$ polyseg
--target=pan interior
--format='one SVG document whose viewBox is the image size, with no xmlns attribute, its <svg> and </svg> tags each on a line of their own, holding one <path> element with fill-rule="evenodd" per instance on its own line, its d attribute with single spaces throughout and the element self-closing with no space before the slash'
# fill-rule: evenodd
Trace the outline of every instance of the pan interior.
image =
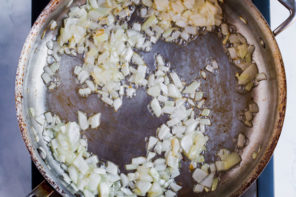
<svg viewBox="0 0 296 197">
<path fill-rule="evenodd" d="M 214 161 L 217 151 L 222 148 L 234 149 L 236 144 L 236 138 L 239 133 L 243 133 L 249 138 L 247 147 L 241 152 L 242 160 L 240 166 L 221 176 L 222 183 L 216 191 L 203 195 L 211 196 L 220 195 L 225 197 L 240 187 L 240 183 L 245 181 L 250 173 L 258 163 L 267 143 L 271 136 L 275 114 L 277 98 L 275 70 L 269 47 L 266 43 L 264 48 L 260 43 L 261 38 L 264 42 L 264 36 L 254 17 L 249 14 L 248 7 L 243 5 L 243 1 L 227 0 L 223 7 L 227 20 L 238 28 L 239 32 L 243 34 L 251 44 L 255 45 L 254 60 L 258 63 L 259 72 L 266 72 L 269 81 L 263 81 L 250 93 L 242 95 L 237 92 L 235 74 L 238 70 L 229 60 L 223 48 L 221 39 L 214 33 L 208 33 L 200 36 L 186 46 L 177 45 L 160 41 L 154 45 L 151 52 L 142 54 L 150 70 L 154 70 L 154 54 L 159 53 L 170 63 L 172 68 L 188 83 L 200 77 L 199 71 L 204 68 L 211 59 L 216 59 L 220 68 L 216 74 L 207 73 L 207 79 L 202 81 L 202 90 L 207 98 L 206 106 L 212 110 L 211 119 L 213 125 L 207 128 L 206 134 L 210 137 L 207 147 L 206 162 Z M 84 133 L 88 137 L 89 151 L 97 155 L 101 160 L 109 160 L 119 165 L 120 169 L 124 172 L 124 165 L 130 162 L 133 157 L 145 155 L 145 138 L 155 134 L 156 128 L 168 119 L 164 116 L 159 119 L 155 117 L 148 111 L 147 106 L 151 99 L 143 89 L 138 89 L 135 97 L 131 99 L 124 99 L 123 105 L 116 114 L 113 109 L 103 104 L 96 95 L 92 95 L 87 98 L 81 98 L 77 93 L 78 85 L 73 74 L 74 66 L 83 64 L 81 58 L 63 56 L 58 74 L 61 80 L 61 84 L 55 91 L 47 91 L 40 77 L 43 71 L 43 67 L 46 63 L 46 42 L 53 37 L 53 32 L 48 32 L 41 40 L 42 30 L 34 43 L 25 76 L 24 90 L 24 109 L 34 108 L 37 114 L 49 111 L 59 115 L 64 121 L 77 121 L 77 111 L 81 110 L 89 114 L 102 112 L 102 122 L 100 128 L 95 130 L 89 130 Z M 260 112 L 256 115 L 253 128 L 246 128 L 238 119 L 238 113 L 243 110 L 252 98 L 259 104 Z M 182 173 L 176 180 L 183 185 L 183 189 L 179 192 L 179 196 L 195 196 L 192 192 L 193 182 L 188 167 L 188 161 L 184 160 L 182 164 Z M 67 9 L 63 9 L 66 4 L 64 1 L 57 10 L 49 15 L 45 24 L 48 24 L 51 19 L 62 20 L 65 16 Z M 61 172 L 59 168 L 48 152 L 45 163 L 51 167 L 51 171 L 56 177 Z M 28 125 L 34 128 L 41 139 L 42 129 L 31 118 L 27 117 Z M 49 151 L 42 141 L 37 142 L 33 139 L 34 133 L 30 132 L 32 143 L 35 148 L 42 146 L 45 150 Z M 258 151 L 260 146 L 261 150 L 254 161 L 251 156 L 254 151 Z M 247 25 L 240 21 L 239 16 L 243 16 L 248 21 Z M 84 1 L 76 1 L 77 5 Z"/>
</svg>

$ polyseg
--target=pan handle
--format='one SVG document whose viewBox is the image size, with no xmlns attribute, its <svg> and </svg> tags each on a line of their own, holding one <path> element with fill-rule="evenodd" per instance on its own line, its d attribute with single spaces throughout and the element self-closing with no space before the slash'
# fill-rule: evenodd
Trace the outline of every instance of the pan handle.
<svg viewBox="0 0 296 197">
<path fill-rule="evenodd" d="M 54 192 L 53 188 L 44 180 L 39 184 L 39 185 L 35 187 L 31 193 L 26 196 L 27 197 L 50 197 Z"/>
<path fill-rule="evenodd" d="M 296 0 L 278 0 L 283 6 L 289 10 L 290 14 L 288 18 L 273 31 L 274 36 L 276 36 L 284 30 L 289 26 L 296 16 Z"/>
</svg>

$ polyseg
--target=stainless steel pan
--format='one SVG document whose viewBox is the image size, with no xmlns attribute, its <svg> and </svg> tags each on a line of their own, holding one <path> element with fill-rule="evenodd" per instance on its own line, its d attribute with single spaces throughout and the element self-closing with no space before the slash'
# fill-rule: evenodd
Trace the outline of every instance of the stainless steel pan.
<svg viewBox="0 0 296 197">
<path fill-rule="evenodd" d="M 222 182 L 216 191 L 201 195 L 212 196 L 240 196 L 260 174 L 268 162 L 278 141 L 285 116 L 286 98 L 286 81 L 284 68 L 280 52 L 274 37 L 279 33 L 291 22 L 295 15 L 296 1 L 279 1 L 289 9 L 291 16 L 281 25 L 273 33 L 263 17 L 250 0 L 225 0 L 223 7 L 227 20 L 236 26 L 239 31 L 256 47 L 254 58 L 258 65 L 259 71 L 267 74 L 269 80 L 261 82 L 251 93 L 244 95 L 237 94 L 235 76 L 236 68 L 229 61 L 223 49 L 220 39 L 213 33 L 207 33 L 185 47 L 164 43 L 157 43 L 150 54 L 145 54 L 144 58 L 151 67 L 154 52 L 159 52 L 172 63 L 172 65 L 182 77 L 188 81 L 198 76 L 199 71 L 209 58 L 215 58 L 220 66 L 219 76 L 209 78 L 202 86 L 209 98 L 208 107 L 212 108 L 214 116 L 212 117 L 214 124 L 207 132 L 211 139 L 207 146 L 208 150 L 206 157 L 210 162 L 221 147 L 234 148 L 234 139 L 240 132 L 244 132 L 249 139 L 248 144 L 241 154 L 242 160 L 241 165 L 221 176 Z M 17 116 L 23 138 L 35 164 L 44 177 L 56 191 L 65 196 L 74 196 L 73 190 L 60 178 L 61 167 L 52 157 L 42 138 L 42 130 L 38 127 L 29 113 L 29 108 L 35 108 L 38 115 L 48 110 L 56 113 L 65 120 L 70 121 L 76 120 L 76 110 L 82 110 L 88 112 L 102 112 L 104 116 L 99 131 L 90 131 L 86 132 L 89 142 L 89 150 L 103 159 L 114 161 L 123 169 L 124 164 L 130 162 L 131 158 L 145 154 L 144 137 L 154 135 L 155 130 L 164 119 L 159 120 L 149 114 L 146 107 L 150 98 L 140 90 L 134 99 L 124 101 L 123 107 L 116 113 L 111 109 L 102 104 L 95 95 L 83 100 L 77 95 L 76 85 L 72 76 L 72 68 L 82 60 L 63 57 L 59 74 L 62 84 L 56 91 L 51 92 L 46 89 L 40 77 L 46 61 L 46 42 L 53 37 L 53 32 L 46 32 L 49 23 L 53 18 L 60 23 L 68 9 L 66 6 L 70 0 L 52 0 L 36 21 L 25 43 L 19 62 L 16 78 L 16 89 L 15 93 Z M 238 112 L 245 108 L 250 99 L 254 99 L 258 104 L 261 111 L 256 115 L 253 128 L 246 128 L 238 119 Z M 193 196 L 191 176 L 188 171 L 188 164 L 185 160 L 182 164 L 182 176 L 177 180 L 182 182 L 184 189 L 179 192 L 179 196 Z M 48 189 L 42 190 L 45 183 L 33 194 L 46 191 L 41 196 L 48 194 Z M 251 154 L 256 151 L 261 150 L 254 161 Z M 242 15 L 249 23 L 244 23 L 238 18 Z M 78 0 L 73 4 L 83 4 L 84 0 Z"/>
</svg>

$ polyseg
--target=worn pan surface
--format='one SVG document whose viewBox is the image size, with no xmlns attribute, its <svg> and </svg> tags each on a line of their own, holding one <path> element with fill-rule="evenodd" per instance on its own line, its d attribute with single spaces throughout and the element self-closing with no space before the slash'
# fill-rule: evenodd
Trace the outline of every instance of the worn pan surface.
<svg viewBox="0 0 296 197">
<path fill-rule="evenodd" d="M 205 194 L 201 196 L 237 196 L 243 193 L 247 188 L 259 175 L 269 160 L 277 143 L 281 130 L 285 114 L 286 96 L 286 82 L 282 59 L 274 37 L 267 24 L 259 12 L 249 0 L 225 0 L 223 7 L 226 18 L 231 23 L 247 38 L 248 42 L 256 47 L 254 57 L 260 72 L 265 72 L 268 77 L 267 81 L 260 82 L 259 86 L 247 95 L 237 94 L 235 77 L 236 69 L 229 61 L 223 49 L 220 38 L 214 33 L 209 33 L 201 36 L 187 46 L 181 46 L 160 42 L 154 46 L 152 52 L 145 54 L 144 58 L 149 66 L 153 67 L 153 56 L 155 52 L 160 53 L 171 62 L 172 66 L 182 78 L 189 82 L 199 76 L 199 70 L 203 68 L 209 59 L 215 58 L 220 66 L 219 72 L 215 75 L 208 74 L 207 80 L 203 82 L 202 87 L 208 99 L 206 105 L 213 110 L 211 118 L 215 124 L 207 129 L 207 133 L 210 137 L 207 147 L 206 161 L 213 161 L 218 150 L 222 148 L 234 149 L 236 143 L 235 139 L 240 132 L 245 133 L 249 140 L 245 149 L 241 152 L 242 160 L 241 165 L 221 176 L 222 183 L 215 192 Z M 46 32 L 45 37 L 41 38 L 51 18 L 57 20 L 60 25 L 68 9 L 66 6 L 69 1 L 52 0 L 42 13 L 33 27 L 24 46 L 21 56 L 17 73 L 16 86 L 16 99 L 17 115 L 24 140 L 35 164 L 46 179 L 57 191 L 64 195 L 73 195 L 72 189 L 59 177 L 61 170 L 59 166 L 53 159 L 42 139 L 42 131 L 30 116 L 28 112 L 29 108 L 35 108 L 37 115 L 49 111 L 57 114 L 66 121 L 76 121 L 78 109 L 89 113 L 96 112 L 103 112 L 102 126 L 98 129 L 85 132 L 89 142 L 89 150 L 104 160 L 110 160 L 118 164 L 123 171 L 123 165 L 131 161 L 132 157 L 145 155 L 145 137 L 154 135 L 156 129 L 166 118 L 157 119 L 148 112 L 147 107 L 150 99 L 143 90 L 139 89 L 135 98 L 125 100 L 121 109 L 115 114 L 111 108 L 106 106 L 94 94 L 87 99 L 81 98 L 77 95 L 77 86 L 73 76 L 73 66 L 81 64 L 81 59 L 63 56 L 59 73 L 62 84 L 56 91 L 49 92 L 44 85 L 40 76 L 46 63 L 46 42 L 54 36 L 53 32 Z M 246 128 L 238 119 L 238 113 L 245 108 L 252 98 L 258 103 L 260 110 L 256 116 L 252 128 Z M 193 183 L 188 168 L 188 164 L 185 160 L 182 165 L 182 175 L 176 180 L 181 182 L 184 188 L 179 192 L 179 196 L 194 196 L 191 191 Z M 261 149 L 256 159 L 252 160 L 252 153 L 257 151 Z M 245 25 L 238 17 L 243 16 L 249 23 Z M 46 157 L 40 153 L 39 147 L 43 147 Z M 81 4 L 86 1 L 78 0 L 74 4 Z M 36 142 L 36 135 L 40 140 Z"/>
</svg>

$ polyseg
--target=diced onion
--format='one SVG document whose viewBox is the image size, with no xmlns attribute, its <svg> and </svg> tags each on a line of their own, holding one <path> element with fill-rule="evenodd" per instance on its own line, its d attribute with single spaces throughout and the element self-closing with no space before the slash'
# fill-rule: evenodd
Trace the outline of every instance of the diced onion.
<svg viewBox="0 0 296 197">
<path fill-rule="evenodd" d="M 136 184 L 136 186 L 138 190 L 136 190 L 136 193 L 138 193 L 138 195 L 144 196 L 149 190 L 151 188 L 152 184 L 150 182 L 144 181 L 137 181 Z"/>
<path fill-rule="evenodd" d="M 101 122 L 101 113 L 98 113 L 94 115 L 90 117 L 89 116 L 88 122 L 91 128 L 94 129 L 99 127 Z"/>
<path fill-rule="evenodd" d="M 173 98 L 181 98 L 182 96 L 180 92 L 175 85 L 171 84 L 169 84 L 168 87 L 168 96 L 172 97 Z"/>
<path fill-rule="evenodd" d="M 174 182 L 173 181 L 170 185 L 170 187 L 173 191 L 177 192 L 183 187 L 180 186 Z"/>
<path fill-rule="evenodd" d="M 88 129 L 89 127 L 89 122 L 88 122 L 86 114 L 80 111 L 78 111 L 78 121 L 81 129 L 84 130 Z"/>
<path fill-rule="evenodd" d="M 170 135 L 170 129 L 164 124 L 162 124 L 162 125 L 158 131 L 158 138 L 161 140 L 168 138 Z"/>
<path fill-rule="evenodd" d="M 118 111 L 119 107 L 120 108 L 122 104 L 122 99 L 120 98 L 116 98 L 118 99 L 115 99 L 113 103 L 114 109 L 116 111 Z"/>
<path fill-rule="evenodd" d="M 195 171 L 194 171 L 192 176 L 193 178 L 196 182 L 201 183 L 208 175 L 207 173 L 202 170 L 198 168 L 196 168 Z"/>
<path fill-rule="evenodd" d="M 161 107 L 158 100 L 154 98 L 151 102 L 151 108 L 156 117 L 160 117 L 160 116 L 162 112 Z"/>
<path fill-rule="evenodd" d="M 241 85 L 245 85 L 251 81 L 256 78 L 258 72 L 256 64 L 251 64 L 238 78 L 238 84 Z"/>
<path fill-rule="evenodd" d="M 198 184 L 196 184 L 193 189 L 194 192 L 197 193 L 201 193 L 204 189 L 204 187 L 202 185 Z"/>
</svg>

